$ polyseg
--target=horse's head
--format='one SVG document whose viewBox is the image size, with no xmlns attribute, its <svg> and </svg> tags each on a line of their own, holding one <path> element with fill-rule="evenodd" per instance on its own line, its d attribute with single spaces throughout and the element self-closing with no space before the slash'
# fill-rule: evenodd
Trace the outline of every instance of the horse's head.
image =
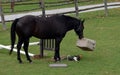
<svg viewBox="0 0 120 75">
<path fill-rule="evenodd" d="M 81 39 L 85 36 L 83 35 L 84 25 L 84 21 L 86 20 L 79 20 L 79 23 L 77 25 L 76 24 L 74 29 L 76 33 L 79 37 L 79 39 Z"/>
</svg>

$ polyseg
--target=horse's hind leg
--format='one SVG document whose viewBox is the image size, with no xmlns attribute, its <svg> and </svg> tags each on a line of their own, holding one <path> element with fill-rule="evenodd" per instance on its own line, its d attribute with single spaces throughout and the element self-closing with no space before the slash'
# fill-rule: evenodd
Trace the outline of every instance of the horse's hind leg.
<svg viewBox="0 0 120 75">
<path fill-rule="evenodd" d="M 32 60 L 30 58 L 29 54 L 28 53 L 29 40 L 29 39 L 30 38 L 24 40 L 24 46 L 23 47 L 26 54 L 27 61 L 28 60 L 31 64 Z"/>
<path fill-rule="evenodd" d="M 22 64 L 22 61 L 20 55 L 20 51 L 23 41 L 23 39 L 21 38 L 19 38 L 17 46 L 17 58 L 20 64 L 21 62 Z"/>
</svg>

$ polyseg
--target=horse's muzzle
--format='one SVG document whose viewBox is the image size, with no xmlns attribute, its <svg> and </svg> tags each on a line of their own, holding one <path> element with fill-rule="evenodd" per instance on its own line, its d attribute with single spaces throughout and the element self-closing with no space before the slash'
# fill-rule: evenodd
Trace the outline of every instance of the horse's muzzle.
<svg viewBox="0 0 120 75">
<path fill-rule="evenodd" d="M 79 36 L 79 40 L 80 39 L 84 38 L 84 36 Z"/>
</svg>

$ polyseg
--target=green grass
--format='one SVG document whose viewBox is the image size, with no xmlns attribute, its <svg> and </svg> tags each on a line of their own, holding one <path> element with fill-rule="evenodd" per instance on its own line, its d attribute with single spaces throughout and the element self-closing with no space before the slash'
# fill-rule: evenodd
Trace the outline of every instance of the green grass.
<svg viewBox="0 0 120 75">
<path fill-rule="evenodd" d="M 82 55 L 82 59 L 78 62 L 63 60 L 62 59 L 61 63 L 65 63 L 69 65 L 68 66 L 67 68 L 50 68 L 48 65 L 52 63 L 54 62 L 50 61 L 52 59 L 54 52 L 49 51 L 45 51 L 45 54 L 47 57 L 43 59 L 32 59 L 34 63 L 30 64 L 28 63 L 24 55 L 22 55 L 22 58 L 24 63 L 20 65 L 16 59 L 16 55 L 15 51 L 11 56 L 8 55 L 8 51 L 4 49 L 0 49 L 0 74 L 3 75 L 27 75 L 25 74 L 32 75 L 74 75 L 119 75 L 120 73 L 120 67 L 119 69 L 120 63 L 120 43 L 119 39 L 120 41 L 119 35 L 120 37 L 120 21 L 119 23 L 120 17 L 120 13 L 119 15 L 120 9 L 118 9 L 120 8 L 116 9 L 109 10 L 109 16 L 107 17 L 104 16 L 104 11 L 100 11 L 85 13 L 80 14 L 80 17 L 86 19 L 85 24 L 85 28 L 84 33 L 85 37 L 96 40 L 96 47 L 95 51 L 91 52 L 82 51 L 81 49 L 77 48 L 75 44 L 77 39 L 77 38 L 76 34 L 72 31 L 68 32 L 66 36 L 63 40 L 61 44 L 61 48 L 60 53 L 61 51 L 61 56 L 70 55 L 76 55 L 80 54 Z M 10 44 L 9 29 L 11 23 L 7 23 L 8 25 L 8 31 L 3 31 L 1 26 L 0 28 L 0 43 L 7 45 Z M 39 46 L 30 46 L 29 49 L 30 52 L 37 54 L 39 54 Z M 38 41 L 38 39 L 32 38 L 31 41 Z"/>
</svg>

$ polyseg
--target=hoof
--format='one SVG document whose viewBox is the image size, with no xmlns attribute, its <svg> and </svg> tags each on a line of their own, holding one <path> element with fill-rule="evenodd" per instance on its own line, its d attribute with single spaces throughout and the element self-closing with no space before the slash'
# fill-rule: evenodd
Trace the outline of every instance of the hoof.
<svg viewBox="0 0 120 75">
<path fill-rule="evenodd" d="M 34 62 L 29 62 L 31 64 Z"/>
<path fill-rule="evenodd" d="M 20 61 L 18 62 L 21 64 L 24 62 Z"/>
<path fill-rule="evenodd" d="M 32 61 L 29 61 L 30 64 L 32 64 Z"/>
<path fill-rule="evenodd" d="M 54 62 L 60 62 L 61 61 L 60 58 L 58 58 L 54 60 L 56 61 Z"/>
</svg>

